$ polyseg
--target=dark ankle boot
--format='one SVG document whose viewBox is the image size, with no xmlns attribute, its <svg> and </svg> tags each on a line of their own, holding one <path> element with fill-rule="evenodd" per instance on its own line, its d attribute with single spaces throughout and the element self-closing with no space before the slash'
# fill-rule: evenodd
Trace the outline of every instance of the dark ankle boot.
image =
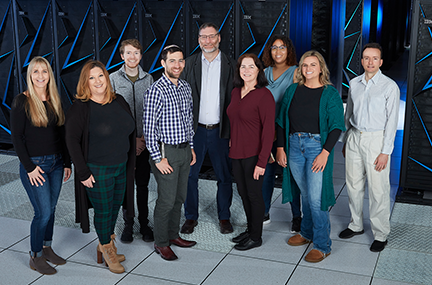
<svg viewBox="0 0 432 285">
<path fill-rule="evenodd" d="M 30 260 L 29 264 L 31 269 L 35 270 L 42 274 L 49 275 L 55 274 L 57 271 L 57 270 L 49 265 L 46 260 L 43 256 L 40 257 L 32 256 L 32 254 L 30 251 Z"/>
<path fill-rule="evenodd" d="M 42 256 L 48 261 L 54 264 L 58 265 L 62 265 L 66 263 L 66 260 L 59 256 L 54 252 L 50 246 L 48 247 L 44 247 L 42 252 Z"/>
<path fill-rule="evenodd" d="M 129 243 L 133 241 L 133 230 L 134 218 L 132 217 L 127 217 L 125 208 L 124 210 L 123 208 L 123 216 L 125 224 L 120 240 L 124 243 Z"/>
</svg>

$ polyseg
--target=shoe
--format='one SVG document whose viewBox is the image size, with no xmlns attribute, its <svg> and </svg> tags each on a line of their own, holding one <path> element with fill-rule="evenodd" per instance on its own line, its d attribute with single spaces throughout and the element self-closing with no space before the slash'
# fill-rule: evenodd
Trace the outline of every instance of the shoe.
<svg viewBox="0 0 432 285">
<path fill-rule="evenodd" d="M 54 252 L 50 246 L 48 247 L 44 247 L 42 251 L 42 256 L 48 261 L 54 264 L 58 265 L 62 265 L 66 263 L 66 260 L 59 256 Z"/>
<path fill-rule="evenodd" d="M 113 248 L 115 252 L 117 255 L 117 259 L 120 263 L 121 262 L 125 261 L 125 255 L 117 253 L 117 247 L 115 245 L 115 240 L 116 236 L 117 235 L 113 234 L 111 235 L 111 239 L 113 243 Z M 103 263 L 102 253 L 99 248 L 99 246 L 97 246 L 97 263 Z M 107 263 L 106 265 L 108 266 Z"/>
<path fill-rule="evenodd" d="M 360 232 L 355 232 L 348 228 L 344 230 L 339 234 L 339 238 L 343 239 L 347 239 L 355 236 L 356 235 L 360 235 L 364 233 L 364 230 L 358 231 Z"/>
<path fill-rule="evenodd" d="M 263 221 L 263 225 L 265 225 L 271 223 L 270 217 L 269 213 L 266 213 L 264 216 Z"/>
<path fill-rule="evenodd" d="M 117 258 L 117 255 L 113 247 L 113 240 L 111 240 L 109 244 L 101 245 L 99 242 L 98 259 L 98 264 L 99 262 L 100 253 L 102 253 L 103 258 L 110 271 L 117 274 L 122 273 L 125 271 L 123 266 L 120 263 Z"/>
<path fill-rule="evenodd" d="M 261 237 L 258 241 L 255 241 L 249 238 L 246 239 L 234 246 L 235 249 L 243 251 L 251 249 L 256 247 L 260 247 L 262 245 L 262 241 Z"/>
<path fill-rule="evenodd" d="M 233 227 L 229 220 L 221 220 L 219 221 L 220 231 L 223 235 L 224 234 L 232 233 L 233 231 Z"/>
<path fill-rule="evenodd" d="M 153 242 L 154 240 L 154 236 L 153 231 L 150 227 L 146 226 L 145 227 L 141 227 L 140 234 L 141 232 L 143 241 L 148 242 Z"/>
<path fill-rule="evenodd" d="M 123 230 L 120 240 L 124 243 L 131 243 L 133 240 L 133 226 L 129 224 L 126 224 Z"/>
<path fill-rule="evenodd" d="M 313 263 L 316 263 L 321 261 L 331 254 L 331 252 L 325 254 L 322 252 L 316 249 L 312 249 L 305 257 L 305 261 Z"/>
<path fill-rule="evenodd" d="M 35 270 L 42 274 L 49 275 L 55 274 L 57 271 L 57 270 L 47 263 L 46 259 L 43 256 L 39 257 L 32 256 L 31 251 L 30 253 L 30 260 L 29 264 L 31 269 Z"/>
<path fill-rule="evenodd" d="M 154 243 L 154 248 L 156 253 L 159 254 L 164 259 L 169 261 L 178 259 L 178 258 L 175 254 L 171 249 L 169 246 L 163 247 L 159 247 L 155 244 Z"/>
<path fill-rule="evenodd" d="M 291 233 L 299 233 L 301 229 L 301 224 L 302 218 L 300 217 L 296 217 L 294 218 L 293 218 L 292 222 Z"/>
<path fill-rule="evenodd" d="M 187 219 L 183 225 L 180 232 L 185 234 L 189 234 L 193 233 L 194 229 L 194 227 L 198 225 L 198 224 L 197 220 L 193 220 Z"/>
<path fill-rule="evenodd" d="M 245 232 L 241 233 L 237 236 L 233 238 L 232 237 L 232 242 L 236 243 L 240 243 L 244 240 L 248 239 L 249 237 L 249 233 L 247 229 Z"/>
<path fill-rule="evenodd" d="M 306 239 L 299 234 L 293 236 L 289 239 L 287 243 L 292 246 L 299 246 L 310 243 L 310 241 Z"/>
<path fill-rule="evenodd" d="M 170 243 L 180 247 L 191 247 L 195 245 L 196 245 L 196 241 L 191 241 L 185 240 L 180 237 L 177 238 L 169 241 Z"/>
<path fill-rule="evenodd" d="M 388 242 L 387 240 L 383 242 L 375 240 L 374 241 L 371 246 L 370 249 L 370 251 L 375 252 L 380 252 L 384 249 Z"/>
</svg>

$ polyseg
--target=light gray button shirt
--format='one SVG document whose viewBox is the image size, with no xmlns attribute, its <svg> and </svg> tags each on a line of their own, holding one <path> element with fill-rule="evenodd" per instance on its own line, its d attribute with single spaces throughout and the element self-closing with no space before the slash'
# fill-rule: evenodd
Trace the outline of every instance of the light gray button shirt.
<svg viewBox="0 0 432 285">
<path fill-rule="evenodd" d="M 397 130 L 400 95 L 399 86 L 393 80 L 386 76 L 380 70 L 368 81 L 365 80 L 365 73 L 351 80 L 345 115 L 345 122 L 347 131 L 353 127 L 361 131 L 369 132 L 380 131 L 384 131 L 384 139 L 381 153 L 390 155 L 393 151 L 395 134 Z"/>
<path fill-rule="evenodd" d="M 210 63 L 204 56 L 202 53 L 202 69 L 200 103 L 199 115 L 198 122 L 202 124 L 216 124 L 220 122 L 220 86 L 221 64 L 221 52 L 219 51 L 218 55 Z"/>
</svg>

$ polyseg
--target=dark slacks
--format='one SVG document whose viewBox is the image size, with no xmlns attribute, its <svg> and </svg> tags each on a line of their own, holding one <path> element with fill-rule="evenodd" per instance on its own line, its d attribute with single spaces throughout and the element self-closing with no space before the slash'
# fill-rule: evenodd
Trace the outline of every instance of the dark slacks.
<svg viewBox="0 0 432 285">
<path fill-rule="evenodd" d="M 158 195 L 154 211 L 154 232 L 155 244 L 160 247 L 169 246 L 169 240 L 175 239 L 179 237 L 179 233 L 181 212 L 181 207 L 185 200 L 187 192 L 187 187 L 191 158 L 191 150 L 189 145 L 183 148 L 175 148 L 165 144 L 165 155 L 170 165 L 173 169 L 173 172 L 169 174 L 162 174 L 155 165 L 154 161 L 150 159 L 150 164 L 154 175 L 158 185 L 157 189 Z"/>
<path fill-rule="evenodd" d="M 149 210 L 148 209 L 148 186 L 150 178 L 150 174 L 149 153 L 146 148 L 139 156 L 136 156 L 135 176 L 136 190 L 136 200 L 138 211 L 138 220 L 141 227 L 141 234 L 143 229 L 147 227 L 149 222 L 148 217 Z M 134 221 L 133 217 L 126 216 L 126 209 L 123 209 L 123 216 L 126 226 L 133 227 Z"/>
<path fill-rule="evenodd" d="M 255 167 L 258 160 L 258 156 L 254 156 L 246 159 L 232 159 L 233 174 L 237 183 L 237 188 L 240 196 L 241 196 L 247 220 L 248 229 L 251 240 L 258 241 L 262 235 L 263 221 L 265 206 L 262 192 L 263 176 L 260 176 L 259 180 L 255 180 L 253 177 Z"/>
<path fill-rule="evenodd" d="M 230 208 L 232 201 L 232 193 L 231 162 L 228 156 L 229 152 L 229 140 L 220 138 L 219 135 L 219 128 L 209 130 L 199 126 L 194 136 L 194 148 L 196 155 L 196 163 L 191 168 L 189 176 L 187 195 L 184 206 L 186 219 L 198 220 L 198 210 L 199 200 L 198 185 L 199 175 L 206 153 L 208 153 L 217 179 L 218 190 L 216 195 L 218 215 L 219 220 L 226 220 L 230 219 Z"/>
</svg>

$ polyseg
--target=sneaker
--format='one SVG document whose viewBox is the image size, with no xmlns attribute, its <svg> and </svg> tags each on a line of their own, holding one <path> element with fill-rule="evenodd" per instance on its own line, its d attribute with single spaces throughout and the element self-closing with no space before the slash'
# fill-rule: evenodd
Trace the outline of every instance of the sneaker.
<svg viewBox="0 0 432 285">
<path fill-rule="evenodd" d="M 348 228 L 344 230 L 339 234 L 339 238 L 344 239 L 346 239 L 354 237 L 356 235 L 360 235 L 364 233 L 364 230 L 363 230 L 356 232 L 352 231 L 352 230 Z"/>
<path fill-rule="evenodd" d="M 263 225 L 267 225 L 267 224 L 271 223 L 270 217 L 269 213 L 266 213 L 264 216 L 263 221 Z"/>
<path fill-rule="evenodd" d="M 293 218 L 292 223 L 291 233 L 299 233 L 301 229 L 301 224 L 302 218 L 300 217 L 295 217 L 297 218 Z"/>
<path fill-rule="evenodd" d="M 384 249 L 388 242 L 387 240 L 383 242 L 382 241 L 374 240 L 374 241 L 371 246 L 370 249 L 373 252 L 380 252 Z"/>
</svg>

